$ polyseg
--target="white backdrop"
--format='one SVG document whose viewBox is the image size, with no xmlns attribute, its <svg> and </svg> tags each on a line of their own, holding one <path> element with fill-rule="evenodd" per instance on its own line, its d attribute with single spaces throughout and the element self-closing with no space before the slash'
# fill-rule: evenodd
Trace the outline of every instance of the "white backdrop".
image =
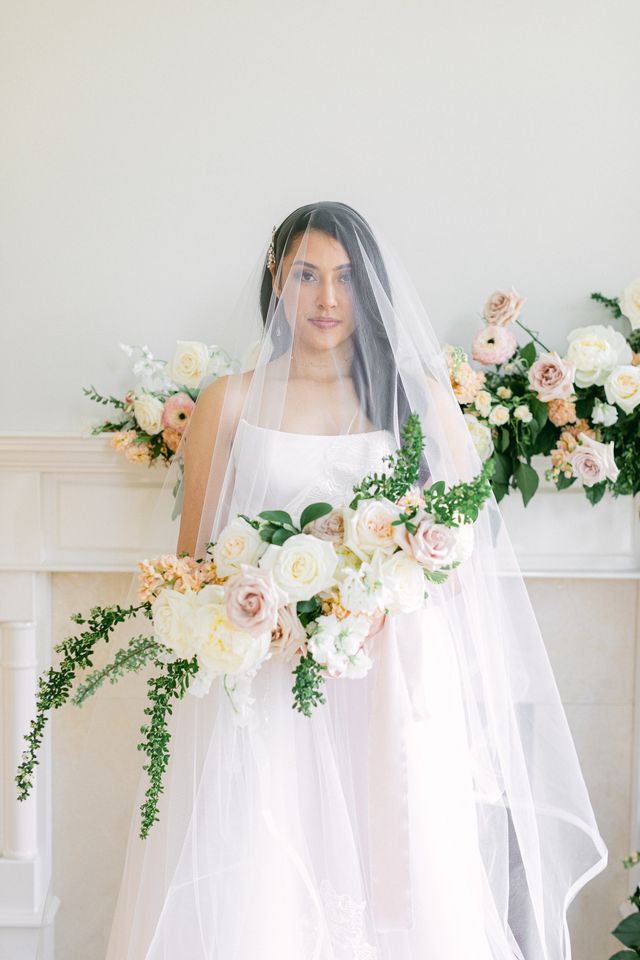
<svg viewBox="0 0 640 960">
<path fill-rule="evenodd" d="M 273 224 L 300 204 L 322 199 L 341 200 L 376 219 L 404 256 L 441 337 L 469 345 L 484 298 L 496 287 L 513 285 L 528 298 L 522 318 L 562 351 L 569 328 L 608 317 L 587 295 L 595 288 L 614 295 L 638 273 L 639 69 L 640 6 L 636 0 L 502 0 L 433 2 L 200 0 L 59 0 L 55 3 L 3 0 L 0 9 L 1 130 L 0 171 L 2 366 L 3 430 L 82 432 L 101 412 L 80 391 L 91 382 L 104 394 L 128 386 L 127 361 L 117 342 L 147 343 L 157 355 L 168 356 L 177 337 L 226 343 L 225 317 Z"/>
</svg>

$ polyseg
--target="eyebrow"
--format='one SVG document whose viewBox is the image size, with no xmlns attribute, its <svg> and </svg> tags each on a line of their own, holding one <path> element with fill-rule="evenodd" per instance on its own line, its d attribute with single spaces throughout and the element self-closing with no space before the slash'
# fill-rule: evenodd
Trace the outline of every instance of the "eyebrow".
<svg viewBox="0 0 640 960">
<path fill-rule="evenodd" d="M 301 260 L 295 260 L 293 264 L 301 264 L 309 266 L 316 269 L 320 269 L 318 266 L 307 261 Z M 352 263 L 344 263 L 334 268 L 334 270 L 339 270 L 345 267 L 350 267 Z"/>
</svg>

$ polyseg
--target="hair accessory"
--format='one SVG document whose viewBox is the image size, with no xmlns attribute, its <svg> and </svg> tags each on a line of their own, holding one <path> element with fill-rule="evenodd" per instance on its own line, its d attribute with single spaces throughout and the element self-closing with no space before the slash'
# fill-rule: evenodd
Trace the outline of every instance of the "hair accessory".
<svg viewBox="0 0 640 960">
<path fill-rule="evenodd" d="M 270 267 L 275 264 L 275 239 L 276 225 L 274 225 L 272 231 L 271 243 L 268 250 L 267 259 L 267 267 Z"/>
</svg>

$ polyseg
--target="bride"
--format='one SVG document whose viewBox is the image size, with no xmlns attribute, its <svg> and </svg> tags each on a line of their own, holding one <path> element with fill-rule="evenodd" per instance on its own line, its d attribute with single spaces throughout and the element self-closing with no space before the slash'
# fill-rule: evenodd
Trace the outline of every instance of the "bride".
<svg viewBox="0 0 640 960">
<path fill-rule="evenodd" d="M 473 550 L 444 584 L 430 585 L 428 601 L 418 612 L 380 615 L 365 644 L 372 664 L 366 675 L 326 679 L 325 699 L 308 718 L 292 708 L 292 663 L 302 628 L 294 613 L 280 625 L 273 652 L 246 689 L 216 686 L 180 700 L 171 718 L 171 754 L 157 821 L 142 841 L 137 813 L 147 783 L 141 777 L 106 960 L 464 960 L 570 960 L 567 906 L 586 882 L 605 867 L 607 858 L 537 622 L 499 508 L 492 494 L 473 527 Z M 239 513 L 254 518 L 261 510 L 287 510 L 296 521 L 308 503 L 348 504 L 358 483 L 371 471 L 383 472 L 409 414 L 418 413 L 425 440 L 419 485 L 472 479 L 482 466 L 450 383 L 446 359 L 418 296 L 390 247 L 359 213 L 342 202 L 318 202 L 295 209 L 273 232 L 230 322 L 242 368 L 204 382 L 160 499 L 161 510 L 179 489 L 182 507 L 177 548 L 199 559 L 227 527 L 226 556 L 243 549 L 242 534 L 230 524 Z"/>
</svg>

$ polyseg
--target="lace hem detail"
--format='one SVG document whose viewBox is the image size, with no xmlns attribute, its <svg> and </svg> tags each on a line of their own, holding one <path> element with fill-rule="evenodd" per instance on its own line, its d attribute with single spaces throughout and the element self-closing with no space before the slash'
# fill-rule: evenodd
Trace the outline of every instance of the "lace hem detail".
<svg viewBox="0 0 640 960">
<path fill-rule="evenodd" d="M 347 894 L 340 893 L 325 879 L 321 884 L 320 891 L 325 908 L 325 916 L 331 940 L 332 949 L 337 960 L 378 960 L 378 951 L 373 945 L 365 940 L 365 921 L 366 901 L 355 900 Z"/>
</svg>

